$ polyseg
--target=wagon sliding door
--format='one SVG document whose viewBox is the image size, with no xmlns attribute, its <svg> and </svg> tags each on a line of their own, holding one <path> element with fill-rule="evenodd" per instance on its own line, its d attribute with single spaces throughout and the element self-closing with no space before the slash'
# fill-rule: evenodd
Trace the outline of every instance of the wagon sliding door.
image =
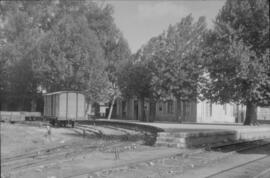
<svg viewBox="0 0 270 178">
<path fill-rule="evenodd" d="M 72 92 L 67 92 L 65 93 L 61 93 L 59 97 L 59 120 L 84 120 L 85 118 L 85 99 L 83 94 Z"/>
<path fill-rule="evenodd" d="M 68 97 L 67 106 L 68 104 L 67 111 L 68 119 L 71 120 L 75 120 L 76 118 L 76 112 L 77 108 L 76 105 L 77 101 L 76 96 L 78 94 L 74 93 L 67 93 Z"/>
<path fill-rule="evenodd" d="M 86 111 L 85 106 L 86 108 L 85 103 L 85 98 L 83 94 L 81 94 L 77 93 L 77 120 L 84 120 L 85 118 L 85 109 Z M 90 106 L 89 108 L 91 108 Z"/>
</svg>

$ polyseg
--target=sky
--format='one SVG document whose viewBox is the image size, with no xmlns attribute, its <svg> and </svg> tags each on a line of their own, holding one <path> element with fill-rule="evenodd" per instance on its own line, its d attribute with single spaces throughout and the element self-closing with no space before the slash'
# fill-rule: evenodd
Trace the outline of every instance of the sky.
<svg viewBox="0 0 270 178">
<path fill-rule="evenodd" d="M 114 15 L 115 22 L 118 27 L 122 32 L 125 38 L 128 42 L 132 52 L 134 53 L 144 44 L 151 38 L 160 34 L 167 29 L 170 24 L 174 24 L 180 21 L 184 17 L 190 14 L 196 19 L 201 16 L 205 16 L 207 20 L 208 27 L 212 28 L 213 24 L 212 21 L 214 20 L 219 11 L 226 2 L 222 0 L 199 0 L 180 1 L 172 0 L 168 1 L 150 0 L 104 0 L 110 4 L 114 7 Z"/>
</svg>

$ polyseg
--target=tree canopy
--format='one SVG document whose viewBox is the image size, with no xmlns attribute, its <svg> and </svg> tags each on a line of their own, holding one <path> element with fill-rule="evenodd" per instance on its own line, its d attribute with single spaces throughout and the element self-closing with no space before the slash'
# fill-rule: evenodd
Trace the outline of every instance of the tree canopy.
<svg viewBox="0 0 270 178">
<path fill-rule="evenodd" d="M 141 51 L 141 59 L 149 62 L 150 70 L 152 74 L 152 83 L 153 89 L 158 97 L 167 97 L 172 95 L 179 100 L 186 101 L 196 100 L 198 93 L 201 79 L 201 75 L 203 72 L 203 67 L 201 58 L 202 52 L 203 39 L 206 32 L 206 25 L 204 17 L 200 17 L 196 23 L 190 14 L 187 17 L 183 18 L 180 22 L 173 26 L 169 26 L 168 30 L 157 37 L 152 38 L 146 46 Z"/>
<path fill-rule="evenodd" d="M 141 62 L 137 62 L 135 62 L 131 60 L 126 62 L 121 65 L 121 69 L 118 72 L 118 84 L 121 90 L 123 96 L 127 98 L 137 97 L 140 98 L 149 98 L 152 96 L 153 92 L 151 86 L 151 78 L 152 80 L 151 72 L 148 66 Z"/>
<path fill-rule="evenodd" d="M 155 101 L 162 99 L 171 99 L 172 96 L 181 101 L 196 101 L 198 96 L 199 96 L 200 84 L 204 78 L 202 77 L 203 71 L 202 57 L 204 38 L 207 31 L 204 17 L 200 17 L 198 21 L 194 22 L 192 15 L 188 15 L 175 25 L 170 25 L 167 31 L 164 32 L 156 37 L 154 37 L 146 44 L 134 55 L 131 61 L 125 64 L 119 75 L 119 85 L 124 96 L 131 97 L 136 97 L 141 99 L 142 108 L 144 108 L 144 98 L 150 98 L 150 111 L 154 118 L 155 106 Z"/>
<path fill-rule="evenodd" d="M 269 1 L 265 0 L 254 1 L 238 0 L 240 1 L 227 0 L 226 3 L 216 18 L 214 29 L 209 32 L 207 40 L 205 44 L 205 63 L 210 80 L 205 87 L 205 97 L 213 101 L 224 103 L 232 102 L 237 103 L 241 103 L 247 105 L 246 124 L 250 124 L 256 122 L 256 110 L 257 106 L 270 106 L 270 99 L 269 46 Z"/>
<path fill-rule="evenodd" d="M 21 98 L 22 95 L 27 93 L 28 100 L 32 100 L 38 89 L 45 89 L 49 92 L 59 90 L 79 90 L 85 92 L 91 101 L 99 101 L 109 97 L 114 76 L 117 69 L 116 61 L 120 61 L 129 57 L 130 53 L 128 45 L 120 32 L 115 25 L 112 15 L 113 11 L 111 5 L 101 5 L 91 1 L 79 0 L 74 1 L 54 0 L 49 1 L 29 2 L 28 1 L 12 2 L 1 2 L 0 6 L 1 10 L 1 20 L 4 24 L 1 28 L 1 75 L 1 80 L 0 85 L 1 93 L 20 93 L 17 98 Z M 28 86 L 22 88 L 16 86 L 23 84 Z M 25 73 L 18 73 L 20 71 Z"/>
</svg>

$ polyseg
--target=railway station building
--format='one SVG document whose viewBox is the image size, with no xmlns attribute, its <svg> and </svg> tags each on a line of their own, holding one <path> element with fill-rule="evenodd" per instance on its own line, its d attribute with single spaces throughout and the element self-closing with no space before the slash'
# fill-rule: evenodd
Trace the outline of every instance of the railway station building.
<svg viewBox="0 0 270 178">
<path fill-rule="evenodd" d="M 160 101 L 155 103 L 152 103 L 148 100 L 146 98 L 143 105 L 141 100 L 137 98 L 133 98 L 131 99 L 119 99 L 116 101 L 115 110 L 113 114 L 114 118 L 118 119 L 131 120 L 151 121 L 172 122 L 200 123 L 242 123 L 245 118 L 245 106 L 241 105 L 231 104 L 223 104 L 223 105 L 206 101 L 197 102 L 180 102 L 175 99 L 172 99 L 164 101 Z M 270 108 L 258 108 L 258 120 L 270 120 Z M 154 113 L 153 117 L 150 116 Z"/>
</svg>

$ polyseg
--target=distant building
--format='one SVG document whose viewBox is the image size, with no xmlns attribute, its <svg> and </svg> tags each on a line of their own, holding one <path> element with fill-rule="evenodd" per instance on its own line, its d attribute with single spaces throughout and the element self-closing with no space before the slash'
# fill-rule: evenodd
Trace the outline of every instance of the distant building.
<svg viewBox="0 0 270 178">
<path fill-rule="evenodd" d="M 106 103 L 102 102 L 99 103 L 99 107 L 100 117 L 101 117 L 105 118 L 107 115 L 106 111 L 110 108 L 109 107 Z"/>
<path fill-rule="evenodd" d="M 144 106 L 142 104 L 142 100 L 135 98 L 126 100 L 120 99 L 116 100 L 115 113 L 114 118 L 120 119 L 131 120 L 139 120 L 144 121 L 141 119 L 143 118 L 147 121 L 183 122 L 190 123 L 240 123 L 244 122 L 245 116 L 245 106 L 241 105 L 231 104 L 222 104 L 211 103 L 206 101 L 195 103 L 197 102 L 180 102 L 177 106 L 177 100 L 173 99 L 165 101 L 160 101 L 155 103 L 154 107 L 150 108 L 150 103 L 148 99 L 145 99 Z M 258 108 L 258 120 L 270 120 L 270 108 Z M 154 118 L 150 116 L 152 112 L 156 112 Z M 146 115 L 143 117 L 142 114 Z"/>
<path fill-rule="evenodd" d="M 180 122 L 192 122 L 196 123 L 197 122 L 201 123 L 208 122 L 229 122 L 233 123 L 236 122 L 235 111 L 235 106 L 230 104 L 222 105 L 204 102 L 198 102 L 200 103 L 192 102 L 180 102 L 177 106 L 177 102 L 174 98 L 170 100 L 156 102 L 154 108 L 152 112 L 155 112 L 155 116 L 153 121 L 157 121 Z M 116 118 L 120 119 L 135 120 L 142 120 L 142 114 L 145 114 L 145 121 L 151 121 L 150 116 L 151 112 L 149 100 L 145 99 L 144 108 L 142 105 L 141 100 L 134 98 L 125 100 L 118 99 L 116 103 Z M 145 110 L 142 112 L 140 111 Z"/>
<path fill-rule="evenodd" d="M 92 104 L 91 112 L 89 116 L 91 118 L 106 118 L 108 116 L 109 108 L 109 103 L 100 102 L 96 102 Z M 114 113 L 113 111 L 114 115 L 113 115 L 115 118 L 115 109 L 114 107 Z"/>
</svg>

